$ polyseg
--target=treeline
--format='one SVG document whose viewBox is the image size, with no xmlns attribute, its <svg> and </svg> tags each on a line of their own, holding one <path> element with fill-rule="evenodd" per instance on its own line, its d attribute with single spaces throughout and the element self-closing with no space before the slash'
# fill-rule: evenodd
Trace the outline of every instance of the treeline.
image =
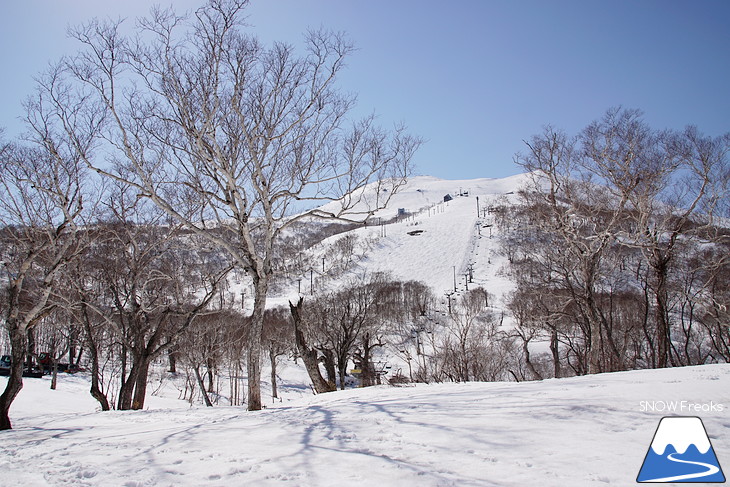
<svg viewBox="0 0 730 487">
<path fill-rule="evenodd" d="M 11 352 L 14 368 L 38 362 L 42 352 L 53 365 L 54 380 L 59 363 L 87 369 L 91 380 L 91 394 L 103 409 L 143 409 L 154 375 L 162 369 L 185 377 L 182 398 L 211 405 L 217 402 L 239 405 L 246 400 L 248 356 L 255 352 L 250 345 L 252 297 L 239 292 L 252 284 L 226 251 L 172 219 L 149 200 L 138 197 L 133 187 L 118 181 L 96 194 L 93 186 L 84 188 L 83 170 L 58 179 L 57 194 L 38 190 L 41 181 L 48 181 L 61 166 L 39 166 L 35 172 L 13 178 L 6 172 L 4 181 L 24 203 L 39 205 L 32 214 L 27 206 L 14 214 L 33 218 L 24 225 L 5 224 L 1 230 L 4 295 L 0 305 L 4 320 L 3 349 Z M 284 357 L 306 362 L 318 393 L 344 387 L 353 380 L 349 366 L 357 367 L 361 385 L 377 384 L 388 370 L 400 381 L 467 380 L 501 378 L 499 367 L 482 370 L 489 354 L 484 353 L 495 325 L 487 309 L 487 294 L 482 290 L 473 290 L 471 305 L 454 298 L 448 309 L 436 300 L 431 290 L 421 283 L 396 281 L 382 274 L 360 276 L 331 291 L 326 289 L 358 260 L 357 239 L 349 234 L 314 252 L 307 247 L 341 231 L 339 226 L 317 224 L 282 235 L 274 261 L 288 264 L 273 267 L 272 277 L 290 290 L 305 268 L 321 263 L 327 267 L 317 272 L 316 289 L 307 284 L 300 290 L 305 299 L 288 308 L 272 308 L 264 312 L 261 355 L 268 358 L 273 398 L 277 396 L 277 363 Z M 390 370 L 384 347 L 400 355 L 408 364 L 408 371 Z M 235 226 L 217 225 L 208 231 L 223 239 L 236 240 Z M 5 214 L 12 218 L 12 198 L 3 198 Z M 7 145 L 6 157 L 18 157 L 17 149 Z M 75 194 L 77 199 L 59 207 L 67 194 Z M 316 382 L 321 363 L 325 377 Z M 56 223 L 68 214 L 67 222 Z"/>
<path fill-rule="evenodd" d="M 518 356 L 513 351 L 513 338 L 499 328 L 501 317 L 489 307 L 489 294 L 481 287 L 447 298 L 449 302 L 441 302 L 429 287 L 420 282 L 391 280 L 385 274 L 375 274 L 349 283 L 344 288 L 291 304 L 297 347 L 317 393 L 345 387 L 348 379 L 347 367 L 353 363 L 361 386 L 381 384 L 381 377 L 388 373 L 388 383 L 504 380 L 517 373 L 522 378 Z M 320 362 L 326 374 L 321 376 Z M 405 363 L 407 369 L 398 365 Z"/>
<path fill-rule="evenodd" d="M 244 404 L 246 397 L 248 355 L 255 353 L 249 341 L 252 318 L 250 300 L 239 292 L 252 286 L 224 250 L 172 220 L 149 201 L 137 198 L 129 186 L 121 183 L 107 189 L 90 214 L 64 229 L 48 234 L 50 226 L 32 228 L 7 226 L 0 232 L 6 278 L 2 280 L 9 300 L 18 282 L 17 301 L 0 303 L 4 316 L 16 316 L 22 328 L 8 329 L 14 322 L 7 319 L 2 348 L 13 351 L 13 362 L 38 363 L 41 352 L 53 362 L 54 383 L 58 363 L 88 370 L 91 382 L 90 392 L 103 409 L 141 409 L 161 374 L 177 374 L 182 399 L 208 404 Z M 327 392 L 355 384 L 366 386 L 382 383 L 522 379 L 526 377 L 511 335 L 500 330 L 501 315 L 490 307 L 490 295 L 483 288 L 439 298 L 424 283 L 396 280 L 385 274 L 362 275 L 333 286 L 354 263 L 352 235 L 331 242 L 325 273 L 319 273 L 314 294 L 307 283 L 300 291 L 301 299 L 287 307 L 270 308 L 264 313 L 261 355 L 268 359 L 272 397 L 277 399 L 277 370 L 281 359 L 302 361 L 310 375 L 315 392 Z M 316 251 L 290 242 L 282 246 L 282 261 L 310 264 Z M 292 289 L 296 272 L 280 266 L 273 276 Z M 316 228 L 305 233 L 311 241 L 320 241 L 340 228 Z M 231 226 L 214 229 L 221 238 L 234 238 Z M 21 343 L 11 348 L 11 338 Z"/>
<path fill-rule="evenodd" d="M 227 404 L 243 405 L 247 383 L 246 363 L 251 352 L 251 280 L 224 250 L 176 222 L 148 200 L 138 198 L 130 186 L 117 182 L 99 195 L 87 190 L 83 196 L 96 204 L 70 219 L 66 227 L 50 223 L 59 213 L 36 213 L 35 218 L 48 217 L 48 225 L 6 225 L 0 231 L 3 273 L 0 280 L 5 291 L 0 306 L 4 324 L 0 348 L 11 353 L 16 368 L 39 366 L 41 353 L 52 372 L 54 389 L 59 364 L 89 370 L 92 396 L 99 401 L 101 409 L 143 409 L 155 363 L 186 378 L 181 397 L 212 405 L 225 392 Z M 323 260 L 313 257 L 308 247 L 342 231 L 342 225 L 313 223 L 310 228 L 300 224 L 293 232 L 282 236 L 273 260 L 287 265 L 273 265 L 272 276 L 278 287 L 290 292 L 297 276 Z M 265 311 L 261 355 L 269 357 L 273 394 L 276 398 L 276 366 L 281 357 L 298 357 L 290 311 L 276 308 Z M 348 236 L 334 241 L 327 255 L 326 272 L 316 272 L 317 296 L 324 280 L 336 277 L 355 260 L 356 237 Z M 329 318 L 321 307 L 324 300 L 345 302 L 354 290 L 324 295 L 307 303 L 308 309 L 321 310 L 324 321 Z M 353 344 L 319 345 L 324 354 L 334 346 L 344 378 L 345 364 L 354 352 Z M 372 301 L 357 311 L 365 314 L 353 336 L 356 342 L 362 330 L 371 329 L 370 321 L 375 314 Z M 208 230 L 222 239 L 236 240 L 234 227 L 223 225 Z M 309 327 L 309 333 L 330 334 L 332 330 Z M 54 200 L 48 199 L 43 207 L 50 211 Z M 308 282 L 302 293 L 309 295 L 312 290 Z M 8 209 L 10 199 L 1 199 Z M 78 184 L 76 177 L 66 183 Z M 43 171 L 36 178 L 48 177 Z"/>
<path fill-rule="evenodd" d="M 730 134 L 707 138 L 691 127 L 681 132 L 652 130 L 635 110 L 614 109 L 573 138 L 551 127 L 527 142 L 527 151 L 516 160 L 532 177 L 532 184 L 521 192 L 518 205 L 502 213 L 499 223 L 505 234 L 504 247 L 517 288 L 509 304 L 525 349 L 537 341 L 549 344 L 544 364 L 528 364 L 536 377 L 701 364 L 730 361 L 730 338 L 728 306 L 730 302 L 730 202 L 728 196 Z"/>
</svg>

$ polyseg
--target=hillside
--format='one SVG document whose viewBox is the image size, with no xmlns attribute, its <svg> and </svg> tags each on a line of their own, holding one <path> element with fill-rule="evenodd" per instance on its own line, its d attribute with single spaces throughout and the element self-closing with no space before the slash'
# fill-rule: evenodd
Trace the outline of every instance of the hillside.
<svg viewBox="0 0 730 487">
<path fill-rule="evenodd" d="M 224 486 L 236 485 L 279 486 L 485 486 L 526 486 L 585 487 L 605 485 L 633 485 L 662 415 L 701 416 L 721 465 L 730 465 L 730 421 L 726 420 L 730 406 L 730 365 L 711 365 L 667 370 L 637 371 L 525 383 L 479 383 L 422 385 L 399 388 L 377 387 L 306 397 L 251 414 L 242 408 L 190 408 L 180 401 L 153 398 L 147 411 L 99 413 L 87 392 L 88 383 L 81 377 L 63 376 L 58 391 L 49 391 L 47 379 L 28 379 L 15 408 L 15 429 L 3 433 L 0 454 L 0 486 Z"/>
<path fill-rule="evenodd" d="M 430 287 L 436 296 L 443 297 L 444 291 L 453 291 L 455 278 L 458 292 L 465 290 L 465 273 L 472 267 L 471 287 L 482 286 L 499 297 L 511 287 L 510 282 L 497 273 L 503 262 L 499 255 L 496 230 L 489 226 L 494 222 L 487 209 L 517 191 L 526 181 L 526 174 L 499 179 L 446 180 L 425 176 L 413 177 L 392 197 L 386 209 L 378 211 L 371 220 L 374 224 L 339 234 L 325 240 L 309 251 L 313 265 L 316 290 L 337 288 L 354 277 L 380 272 L 388 272 L 394 279 L 419 281 Z M 354 236 L 361 245 L 359 254 L 345 272 L 335 275 L 330 272 L 332 247 L 339 240 L 347 236 Z M 290 286 L 281 294 L 271 296 L 272 305 L 284 304 L 295 297 L 298 290 L 296 283 L 297 276 L 292 276 Z M 303 293 L 309 292 L 309 273 L 301 274 Z M 324 211 L 336 209 L 334 203 L 332 208 L 323 207 Z M 452 197 L 450 201 L 444 202 L 445 195 Z M 405 212 L 406 216 L 398 218 L 399 212 Z M 325 272 L 320 268 L 325 258 Z M 480 212 L 477 216 L 477 199 Z M 381 226 L 378 221 L 388 222 Z"/>
<path fill-rule="evenodd" d="M 464 275 L 472 263 L 474 267 L 474 278 L 476 285 L 488 285 L 495 276 L 494 268 L 489 261 L 496 257 L 496 243 L 488 238 L 489 230 L 478 228 L 492 220 L 483 210 L 508 193 L 514 193 L 524 181 L 525 175 L 502 179 L 481 179 L 461 181 L 449 181 L 426 177 L 413 178 L 393 199 L 388 210 L 380 213 L 385 218 L 395 216 L 393 209 L 402 208 L 414 215 L 395 224 L 387 225 L 386 233 L 361 267 L 369 272 L 380 271 L 389 271 L 397 278 L 405 280 L 418 280 L 430 286 L 437 295 L 453 288 L 455 269 L 458 289 L 464 288 Z M 442 201 L 447 194 L 454 198 L 448 202 Z M 477 216 L 477 200 L 481 212 Z M 414 231 L 423 232 L 416 235 L 410 235 Z"/>
</svg>

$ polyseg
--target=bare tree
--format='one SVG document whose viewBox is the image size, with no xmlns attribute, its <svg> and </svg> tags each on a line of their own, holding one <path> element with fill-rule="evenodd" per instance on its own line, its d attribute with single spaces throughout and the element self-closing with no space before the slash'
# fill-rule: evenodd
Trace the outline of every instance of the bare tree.
<svg viewBox="0 0 730 487">
<path fill-rule="evenodd" d="M 178 353 L 186 367 L 192 370 L 205 405 L 209 407 L 213 406 L 210 395 L 217 392 L 214 383 L 216 372 L 223 363 L 226 349 L 231 346 L 230 340 L 232 328 L 240 323 L 241 317 L 237 312 L 231 309 L 221 309 L 217 310 L 210 310 L 198 317 L 179 339 Z M 207 376 L 207 387 L 204 380 Z"/>
<path fill-rule="evenodd" d="M 92 22 L 71 32 L 85 49 L 66 65 L 65 75 L 73 82 L 78 94 L 77 103 L 92 110 L 101 107 L 107 118 L 105 138 L 122 170 L 113 170 L 92 159 L 86 162 L 108 177 L 124 180 L 191 230 L 224 249 L 251 278 L 255 289 L 253 319 L 248 344 L 249 410 L 261 409 L 260 368 L 262 322 L 272 273 L 272 257 L 285 228 L 310 217 L 363 219 L 383 206 L 404 181 L 420 139 L 407 135 L 401 126 L 390 132 L 377 128 L 373 116 L 350 124 L 345 119 L 354 101 L 337 90 L 334 83 L 353 47 L 342 35 L 311 31 L 306 37 L 306 54 L 298 56 L 292 46 L 278 43 L 266 49 L 254 38 L 242 33 L 242 12 L 248 0 L 211 0 L 190 18 L 180 17 L 170 10 L 154 10 L 150 17 L 140 20 L 136 38 L 122 37 L 119 23 Z M 306 209 L 329 202 L 329 206 Z"/>
<path fill-rule="evenodd" d="M 730 316 L 730 282 L 727 277 L 730 273 L 730 264 L 727 260 L 727 255 L 730 250 L 730 244 L 726 243 L 719 248 L 703 253 L 703 261 L 711 263 L 706 270 L 706 276 L 704 280 L 706 282 L 705 291 L 699 296 L 704 309 L 698 317 L 703 327 L 708 331 L 716 361 L 730 361 Z"/>
<path fill-rule="evenodd" d="M 530 344 L 531 340 L 538 340 L 543 337 L 544 329 L 542 325 L 545 321 L 539 312 L 539 301 L 537 304 L 537 295 L 526 292 L 522 289 L 513 294 L 508 304 L 508 308 L 515 319 L 515 327 L 511 334 L 513 336 L 520 339 L 522 345 L 523 357 L 525 364 L 533 379 L 543 380 L 542 374 L 536 369 L 531 357 Z M 559 365 L 555 365 L 555 360 L 553 360 L 555 377 L 559 377 Z M 557 350 L 553 350 L 553 357 L 558 354 Z M 551 343 L 551 347 L 557 347 L 557 343 Z"/>
<path fill-rule="evenodd" d="M 622 369 L 620 348 L 612 334 L 611 323 L 600 303 L 602 282 L 610 272 L 605 260 L 612 251 L 611 246 L 632 244 L 642 249 L 654 276 L 652 284 L 655 297 L 657 366 L 665 366 L 670 342 L 669 311 L 667 307 L 667 266 L 671 260 L 676 239 L 703 198 L 704 190 L 701 184 L 692 198 L 676 176 L 682 166 L 698 169 L 695 173 L 708 172 L 687 161 L 697 157 L 691 155 L 689 131 L 685 136 L 652 130 L 643 122 L 639 110 L 609 109 L 603 118 L 591 124 L 574 139 L 550 128 L 528 143 L 528 155 L 518 157 L 518 163 L 538 176 L 536 183 L 525 195 L 533 201 L 531 208 L 548 210 L 537 223 L 558 237 L 573 269 L 566 267 L 565 280 L 587 325 L 589 340 L 589 372 Z M 683 195 L 672 202 L 667 199 L 669 187 L 683 188 L 677 194 Z M 607 352 L 607 362 L 600 357 Z M 682 207 L 681 215 L 676 213 Z"/>
<path fill-rule="evenodd" d="M 301 296 L 296 304 L 289 302 L 294 327 L 296 347 L 303 362 L 309 376 L 312 381 L 312 385 L 316 393 L 332 392 L 336 390 L 336 386 L 333 375 L 326 380 L 322 375 L 319 365 L 320 359 L 318 348 L 313 344 L 308 332 L 305 313 L 308 313 L 308 308 L 304 306 L 304 298 Z"/>
<path fill-rule="evenodd" d="M 174 342 L 194 321 L 198 315 L 205 312 L 231 268 L 225 257 L 201 244 L 197 238 L 180 231 L 179 225 L 165 225 L 161 219 L 164 215 L 157 207 L 129 196 L 128 188 L 123 186 L 110 197 L 107 206 L 110 213 L 109 220 L 102 225 L 105 236 L 98 244 L 95 259 L 100 271 L 94 274 L 107 291 L 106 302 L 97 303 L 96 311 L 116 333 L 121 345 L 122 379 L 117 409 L 140 409 L 144 406 L 149 366 L 155 358 L 173 346 Z M 131 360 L 127 370 L 127 357 Z"/>
<path fill-rule="evenodd" d="M 452 305 L 445 327 L 445 334 L 442 338 L 440 354 L 443 358 L 445 371 L 448 377 L 456 381 L 483 380 L 483 376 L 480 362 L 484 362 L 488 360 L 490 342 L 495 341 L 496 331 L 491 313 L 486 307 L 486 291 L 482 288 L 476 288 L 468 291 L 457 299 Z"/>
<path fill-rule="evenodd" d="M 692 126 L 680 133 L 653 131 L 641 120 L 641 112 L 633 110 L 610 109 L 602 119 L 588 126 L 584 132 L 586 141 L 585 151 L 594 174 L 605 182 L 624 204 L 628 230 L 624 227 L 620 233 L 623 243 L 640 248 L 652 273 L 650 285 L 654 295 L 656 367 L 665 367 L 669 364 L 672 339 L 671 335 L 670 274 L 679 265 L 677 257 L 680 252 L 681 237 L 695 237 L 705 233 L 704 226 L 712 224 L 719 195 L 713 189 L 718 188 L 728 165 L 727 155 L 730 150 L 730 134 L 715 138 L 703 136 Z"/>
<path fill-rule="evenodd" d="M 108 395 L 108 385 L 104 378 L 105 362 L 104 357 L 112 357 L 115 346 L 114 330 L 106 325 L 104 317 L 97 312 L 106 292 L 103 288 L 103 280 L 99 277 L 102 270 L 97 264 L 98 260 L 93 258 L 93 251 L 86 250 L 86 259 L 80 259 L 70 268 L 64 274 L 68 284 L 63 299 L 66 307 L 75 318 L 76 322 L 81 324 L 83 331 L 84 342 L 88 351 L 90 363 L 90 395 L 99 402 L 102 411 L 109 411 L 112 407 Z"/>
<path fill-rule="evenodd" d="M 9 409 L 23 385 L 22 376 L 29 331 L 49 312 L 49 299 L 61 271 L 67 263 L 76 257 L 83 245 L 84 238 L 75 222 L 82 212 L 84 174 L 80 166 L 79 153 L 73 148 L 58 143 L 46 129 L 45 121 L 36 119 L 35 148 L 3 146 L 0 150 L 0 237 L 3 245 L 2 256 L 4 293 L 2 299 L 3 321 L 10 338 L 12 362 L 10 374 L 6 387 L 0 398 L 0 429 L 10 429 Z M 40 110 L 33 115 L 41 117 L 46 114 Z"/>
<path fill-rule="evenodd" d="M 430 374 L 425 370 L 429 368 L 427 361 L 429 357 L 426 350 L 427 346 L 433 339 L 435 297 L 432 290 L 422 282 L 412 281 L 388 283 L 384 293 L 390 298 L 387 307 L 384 311 L 384 318 L 389 321 L 386 333 L 386 340 L 390 343 L 392 351 L 405 360 L 408 366 L 408 380 L 412 381 L 416 378 L 423 380 L 428 380 Z M 413 365 L 414 360 L 417 367 L 414 374 Z"/>
<path fill-rule="evenodd" d="M 277 374 L 279 357 L 289 354 L 295 348 L 293 328 L 291 322 L 291 313 L 282 307 L 270 309 L 265 313 L 263 333 L 263 340 L 270 364 L 270 374 L 272 399 L 279 399 L 277 384 Z"/>
<path fill-rule="evenodd" d="M 68 353 L 70 346 L 72 325 L 70 325 L 70 316 L 61 308 L 57 309 L 55 307 L 30 331 L 34 334 L 38 349 L 34 357 L 43 372 L 51 374 L 51 380 L 50 389 L 57 390 L 59 365 L 63 357 Z M 64 364 L 64 368 L 70 365 Z"/>
<path fill-rule="evenodd" d="M 547 315 L 563 316 L 582 330 L 583 337 L 564 335 L 569 357 L 577 359 L 571 366 L 578 374 L 583 372 L 582 355 L 587 354 L 588 373 L 621 369 L 643 363 L 660 367 L 704 360 L 707 347 L 702 344 L 704 335 L 695 325 L 697 306 L 713 278 L 710 269 L 719 263 L 695 267 L 699 261 L 686 256 L 703 250 L 698 245 L 718 250 L 728 239 L 721 216 L 727 207 L 729 135 L 707 138 L 691 126 L 682 132 L 652 130 L 643 122 L 640 111 L 615 108 L 572 138 L 550 127 L 527 143 L 529 150 L 516 161 L 533 174 L 532 185 L 523 192 L 522 228 L 508 229 L 513 241 L 519 242 L 518 251 L 510 251 L 511 264 L 521 270 L 521 290 L 529 292 L 530 285 L 547 292 L 563 302 Z"/>
</svg>

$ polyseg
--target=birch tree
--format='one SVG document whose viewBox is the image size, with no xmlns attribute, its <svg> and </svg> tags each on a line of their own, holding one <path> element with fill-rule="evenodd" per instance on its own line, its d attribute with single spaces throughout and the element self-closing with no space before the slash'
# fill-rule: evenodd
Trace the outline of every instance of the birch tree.
<svg viewBox="0 0 730 487">
<path fill-rule="evenodd" d="M 689 127 L 681 132 L 657 131 L 650 128 L 642 119 L 642 113 L 637 110 L 612 109 L 600 120 L 589 125 L 584 132 L 590 142 L 586 147 L 586 153 L 596 176 L 605 182 L 625 205 L 625 217 L 629 224 L 618 232 L 622 243 L 640 249 L 651 272 L 649 285 L 654 298 L 655 344 L 652 361 L 656 367 L 662 368 L 670 365 L 672 341 L 671 277 L 681 266 L 678 260 L 682 240 L 702 238 L 707 239 L 708 233 L 716 232 L 715 221 L 716 206 L 721 203 L 719 190 L 727 173 L 730 134 L 715 138 L 702 135 L 695 127 Z"/>
<path fill-rule="evenodd" d="M 0 399 L 0 430 L 12 428 L 9 416 L 10 407 L 23 386 L 22 376 L 25 357 L 28 345 L 28 333 L 50 310 L 49 299 L 60 273 L 67 264 L 77 256 L 85 241 L 76 223 L 82 212 L 83 175 L 77 151 L 57 143 L 49 132 L 44 132 L 45 127 L 42 120 L 35 120 L 38 129 L 35 147 L 28 148 L 6 145 L 0 153 L 0 240 L 2 244 L 2 274 L 0 278 L 3 289 L 1 305 L 2 319 L 10 340 L 12 363 L 8 380 Z"/>
<path fill-rule="evenodd" d="M 272 258 L 285 230 L 297 222 L 315 217 L 362 221 L 385 204 L 409 174 L 411 159 L 421 140 L 408 134 L 401 125 L 387 131 L 378 127 L 373 116 L 351 122 L 348 117 L 355 99 L 339 91 L 335 83 L 354 47 L 341 34 L 318 31 L 305 34 L 305 53 L 298 53 L 291 45 L 275 43 L 267 48 L 243 30 L 243 13 L 248 0 L 212 0 L 189 16 L 181 16 L 170 10 L 154 9 L 149 17 L 139 20 L 131 36 L 122 36 L 122 23 L 93 21 L 70 32 L 83 46 L 78 55 L 64 64 L 63 75 L 76 89 L 76 104 L 105 113 L 104 146 L 110 150 L 105 161 L 87 160 L 88 164 L 107 177 L 124 180 L 135 187 L 140 197 L 149 198 L 173 218 L 222 249 L 251 277 L 255 291 L 253 315 L 248 341 L 248 409 L 261 409 L 260 368 L 262 322 L 272 273 Z M 69 107 L 59 105 L 58 111 L 65 112 Z"/>
<path fill-rule="evenodd" d="M 719 248 L 727 242 L 723 212 L 727 205 L 729 136 L 707 137 L 693 127 L 680 131 L 660 131 L 652 129 L 644 122 L 640 111 L 613 108 L 573 138 L 551 128 L 527 142 L 528 152 L 517 157 L 517 162 L 534 175 L 531 188 L 521 193 L 534 221 L 529 226 L 540 233 L 541 239 L 530 254 L 535 262 L 552 264 L 542 271 L 543 280 L 566 290 L 586 335 L 589 373 L 622 369 L 626 367 L 624 350 L 629 342 L 636 344 L 633 325 L 625 324 L 619 331 L 624 337 L 615 336 L 612 306 L 627 302 L 625 298 L 641 289 L 646 299 L 642 327 L 648 347 L 647 361 L 653 368 L 680 364 L 682 360 L 675 348 L 673 335 L 683 291 L 679 284 L 697 270 L 685 266 L 693 259 L 682 261 L 682 254 L 703 247 Z M 712 277 L 707 277 L 707 283 L 693 282 L 693 295 L 702 296 L 701 288 L 712 287 Z M 637 284 L 621 274 L 627 264 L 635 269 Z M 703 264 L 708 270 L 722 266 L 722 258 Z M 611 299 L 608 307 L 600 301 L 607 296 Z M 685 351 L 689 336 L 685 331 Z"/>
<path fill-rule="evenodd" d="M 543 133 L 526 142 L 529 151 L 518 156 L 516 162 L 533 175 L 530 187 L 521 193 L 524 203 L 534 217 L 532 225 L 553 246 L 543 245 L 540 252 L 550 256 L 551 268 L 554 272 L 549 275 L 568 291 L 577 308 L 579 320 L 586 331 L 589 373 L 598 373 L 613 369 L 620 369 L 620 365 L 610 365 L 617 354 L 608 329 L 608 324 L 599 302 L 600 282 L 605 269 L 605 255 L 616 234 L 616 227 L 622 222 L 624 202 L 606 187 L 596 184 L 595 177 L 584 152 L 589 136 L 585 133 L 580 137 L 571 137 L 551 127 L 547 127 Z M 612 355 L 608 360 L 603 356 L 607 350 Z"/>
</svg>

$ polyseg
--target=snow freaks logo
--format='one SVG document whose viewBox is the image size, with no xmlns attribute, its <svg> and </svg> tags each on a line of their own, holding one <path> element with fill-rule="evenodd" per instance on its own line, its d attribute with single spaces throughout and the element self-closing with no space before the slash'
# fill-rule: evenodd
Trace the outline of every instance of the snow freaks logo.
<svg viewBox="0 0 730 487">
<path fill-rule="evenodd" d="M 662 412 L 678 414 L 690 413 L 708 413 L 723 412 L 725 409 L 725 405 L 712 402 L 708 403 L 693 403 L 685 400 L 679 401 L 640 401 L 640 412 Z"/>
<path fill-rule="evenodd" d="M 660 421 L 637 478 L 638 483 L 649 482 L 657 483 L 694 482 L 722 483 L 726 480 L 700 417 L 665 417 Z"/>
</svg>

